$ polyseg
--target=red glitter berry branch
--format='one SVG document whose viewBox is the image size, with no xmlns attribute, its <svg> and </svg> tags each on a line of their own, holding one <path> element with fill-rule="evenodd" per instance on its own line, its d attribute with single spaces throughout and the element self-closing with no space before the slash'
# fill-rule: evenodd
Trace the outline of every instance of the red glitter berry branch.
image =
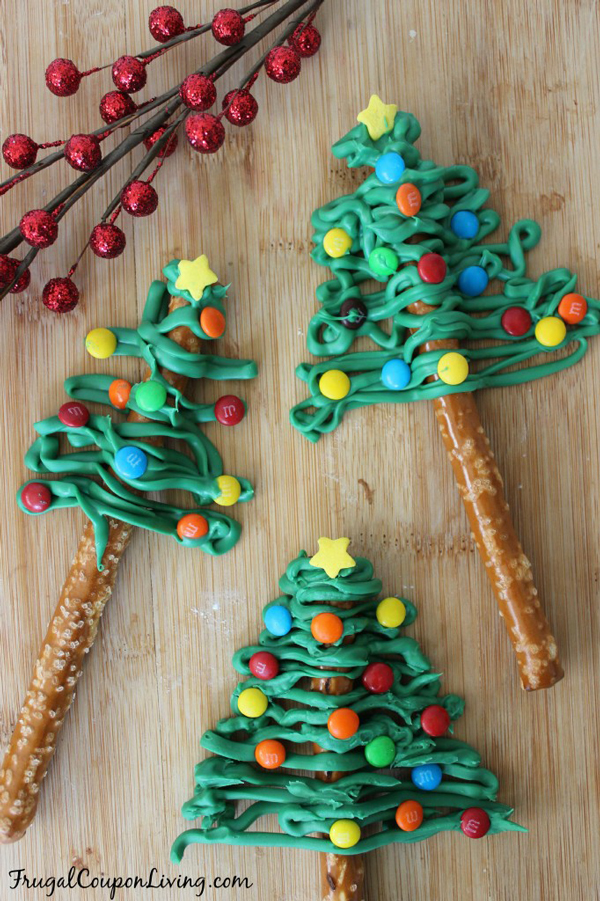
<svg viewBox="0 0 600 901">
<path fill-rule="evenodd" d="M 134 217 L 151 216 L 160 201 L 153 183 L 168 158 L 177 150 L 179 130 L 183 124 L 188 143 L 197 152 L 207 154 L 218 152 L 226 137 L 223 120 L 240 128 L 253 122 L 259 110 L 251 89 L 262 70 L 276 83 L 287 84 L 300 74 L 302 59 L 315 55 L 322 39 L 312 21 L 324 0 L 259 0 L 239 9 L 220 9 L 209 23 L 186 27 L 182 15 L 172 6 L 159 6 L 149 14 L 149 30 L 159 46 L 132 56 L 126 54 L 111 64 L 80 71 L 72 60 L 59 58 L 49 64 L 45 76 L 47 88 L 59 98 L 75 95 L 83 79 L 110 68 L 115 89 L 103 94 L 98 108 L 105 124 L 92 133 L 72 135 L 69 139 L 39 144 L 26 134 L 13 133 L 2 144 L 3 159 L 19 173 L 0 183 L 0 197 L 18 184 L 63 159 L 80 175 L 43 207 L 26 212 L 16 227 L 0 238 L 0 298 L 26 290 L 30 282 L 30 267 L 38 252 L 52 245 L 58 237 L 59 223 L 81 197 L 121 159 L 143 143 L 146 152 L 92 230 L 86 244 L 66 276 L 51 279 L 43 289 L 43 303 L 54 312 L 67 312 L 77 305 L 80 293 L 72 277 L 87 247 L 99 258 L 111 259 L 120 255 L 126 247 L 126 234 L 115 223 L 123 211 Z M 162 95 L 137 105 L 131 95 L 146 86 L 148 65 L 180 44 L 209 32 L 225 49 Z M 234 89 L 223 95 L 220 113 L 207 112 L 217 101 L 217 81 L 240 59 L 275 29 L 285 24 L 285 28 Z M 123 129 L 127 131 L 123 139 L 104 156 L 102 143 Z M 9 255 L 24 242 L 30 248 L 22 260 Z M 268 10 L 271 14 L 248 30 L 247 25 Z M 38 161 L 39 150 L 61 148 Z"/>
</svg>

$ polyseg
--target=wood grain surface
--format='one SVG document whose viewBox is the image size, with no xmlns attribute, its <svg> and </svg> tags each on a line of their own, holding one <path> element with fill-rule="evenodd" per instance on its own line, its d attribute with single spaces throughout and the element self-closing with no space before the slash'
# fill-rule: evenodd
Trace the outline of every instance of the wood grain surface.
<svg viewBox="0 0 600 901">
<path fill-rule="evenodd" d="M 149 220 L 126 221 L 127 252 L 110 263 L 85 255 L 78 280 L 85 290 L 78 310 L 62 319 L 45 311 L 39 298 L 46 279 L 66 272 L 103 209 L 129 172 L 124 162 L 67 217 L 57 244 L 37 258 L 29 294 L 9 297 L 0 308 L 3 461 L 0 471 L 0 740 L 7 744 L 39 646 L 84 523 L 79 510 L 32 519 L 19 512 L 14 493 L 28 475 L 22 462 L 37 420 L 52 414 L 64 399 L 63 378 L 102 366 L 83 353 L 82 338 L 93 325 L 137 325 L 148 285 L 168 259 L 205 252 L 229 289 L 229 329 L 220 351 L 258 360 L 261 375 L 254 384 L 234 385 L 249 401 L 249 418 L 236 429 L 208 428 L 223 453 L 227 471 L 248 476 L 256 485 L 256 500 L 235 510 L 245 529 L 234 552 L 215 560 L 141 531 L 133 539 L 45 783 L 37 821 L 21 843 L 0 849 L 0 898 L 15 901 L 44 899 L 49 889 L 10 889 L 9 870 L 24 868 L 29 878 L 67 875 L 70 865 L 108 876 L 160 874 L 206 876 L 205 898 L 305 901 L 319 898 L 318 856 L 302 851 L 192 847 L 179 871 L 168 862 L 170 843 L 184 825 L 178 810 L 191 791 L 200 733 L 229 711 L 229 696 L 237 680 L 230 663 L 233 651 L 259 633 L 261 607 L 276 595 L 278 576 L 301 547 L 313 552 L 319 534 L 352 536 L 351 550 L 373 559 L 387 593 L 405 593 L 421 612 L 412 631 L 442 674 L 444 688 L 467 697 L 457 735 L 475 745 L 501 782 L 500 799 L 516 808 L 515 818 L 531 831 L 475 842 L 448 833 L 409 847 L 388 847 L 367 859 L 371 901 L 514 901 L 592 901 L 600 893 L 598 732 L 599 724 L 598 492 L 600 341 L 595 340 L 581 365 L 527 386 L 480 392 L 480 412 L 505 477 L 507 494 L 561 651 L 566 679 L 548 693 L 522 693 L 514 657 L 473 542 L 430 404 L 359 410 L 314 447 L 288 425 L 288 408 L 304 394 L 293 367 L 306 356 L 305 335 L 322 272 L 310 261 L 310 212 L 360 179 L 331 157 L 330 144 L 350 128 L 373 91 L 415 113 L 422 123 L 421 153 L 442 163 L 474 164 L 506 224 L 526 215 L 542 222 L 543 240 L 530 257 L 533 274 L 560 264 L 578 271 L 583 292 L 598 296 L 600 155 L 600 33 L 597 2 L 506 3 L 327 0 L 318 20 L 324 36 L 321 52 L 289 87 L 258 81 L 259 118 L 248 130 L 228 129 L 224 152 L 205 159 L 182 145 L 157 179 L 161 206 Z M 54 99 L 43 87 L 44 68 L 54 56 L 68 56 L 84 69 L 151 46 L 145 23 L 153 0 L 2 0 L 0 28 L 0 137 L 22 130 L 42 142 L 99 126 L 98 97 L 111 87 L 108 71 L 89 79 L 71 100 Z M 3 232 L 72 176 L 60 165 L 15 190 L 0 203 Z M 154 62 L 145 96 L 153 96 L 213 53 L 209 37 Z M 120 891 L 118 899 L 193 899 L 199 889 Z M 177 0 L 187 22 L 205 21 L 219 7 L 215 0 Z M 208 883 L 237 873 L 254 884 L 247 891 L 209 888 Z M 57 899 L 106 900 L 108 890 L 55 890 Z M 195 396 L 215 399 L 220 387 L 206 382 Z M 136 376 L 136 363 L 125 360 L 122 374 Z"/>
</svg>

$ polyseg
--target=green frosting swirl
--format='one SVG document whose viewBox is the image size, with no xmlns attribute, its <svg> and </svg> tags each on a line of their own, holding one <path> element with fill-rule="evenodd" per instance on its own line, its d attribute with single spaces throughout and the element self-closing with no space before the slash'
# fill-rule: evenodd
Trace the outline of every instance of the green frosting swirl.
<svg viewBox="0 0 600 901">
<path fill-rule="evenodd" d="M 375 616 L 381 586 L 368 559 L 358 558 L 354 567 L 342 570 L 334 580 L 312 564 L 302 551 L 279 581 L 283 595 L 271 603 L 287 607 L 292 617 L 292 631 L 280 638 L 264 629 L 257 643 L 235 653 L 232 665 L 246 679 L 237 686 L 231 698 L 232 715 L 202 735 L 201 746 L 214 754 L 196 765 L 194 795 L 183 807 L 183 816 L 190 820 L 202 818 L 199 827 L 187 830 L 175 840 L 170 857 L 178 864 L 188 845 L 195 843 L 295 847 L 345 854 L 363 853 L 387 844 L 419 841 L 445 830 L 460 831 L 460 815 L 467 807 L 478 806 L 489 814 L 492 833 L 524 829 L 508 819 L 513 810 L 496 802 L 497 778 L 480 764 L 480 755 L 468 744 L 452 737 L 431 738 L 420 726 L 420 713 L 431 704 L 442 704 L 454 721 L 463 713 L 464 700 L 452 694 L 440 695 L 440 681 L 415 639 L 403 634 L 416 618 L 416 607 L 404 600 L 407 616 L 401 628 L 385 628 Z M 332 646 L 321 645 L 311 635 L 311 620 L 339 600 L 353 602 L 349 609 L 334 609 L 345 625 L 342 638 Z M 367 664 L 378 661 L 389 663 L 395 678 L 391 691 L 372 695 L 359 679 Z M 360 717 L 360 727 L 351 739 L 336 740 L 326 728 L 329 715 L 339 707 L 351 707 Z M 333 821 L 349 818 L 361 826 L 361 840 L 346 850 L 313 833 L 328 833 Z M 276 770 L 264 770 L 255 763 L 255 745 L 266 739 L 286 742 L 286 762 Z M 377 736 L 390 736 L 396 749 L 390 769 L 376 769 L 366 762 L 364 747 Z M 341 666 L 355 682 L 350 693 L 336 696 L 309 690 L 308 678 L 337 677 Z M 393 818 L 399 804 L 408 799 L 417 799 L 424 809 L 424 822 L 415 832 L 402 832 Z M 239 712 L 237 698 L 246 688 L 259 688 L 269 700 L 265 714 L 252 720 Z M 440 766 L 444 777 L 436 791 L 416 789 L 410 778 L 411 768 L 432 763 Z M 270 651 L 279 661 L 279 674 L 267 681 L 253 677 L 248 660 L 258 651 Z M 269 813 L 277 815 L 280 832 L 247 831 Z M 323 783 L 311 773 L 336 770 L 345 774 L 337 782 Z M 315 742 L 325 750 L 320 754 L 307 753 L 305 744 Z M 251 803 L 242 813 L 236 810 L 237 801 Z"/>
<path fill-rule="evenodd" d="M 600 332 L 600 301 L 587 297 L 588 311 L 581 323 L 568 327 L 564 341 L 556 347 L 544 347 L 534 336 L 535 325 L 541 318 L 554 315 L 563 296 L 574 291 L 577 277 L 565 268 L 552 269 L 535 280 L 526 275 L 526 253 L 540 241 L 541 228 L 529 218 L 514 223 L 505 242 L 484 243 L 501 223 L 497 212 L 485 207 L 490 192 L 480 187 L 477 172 L 467 165 L 438 166 L 422 157 L 413 145 L 420 134 L 420 126 L 414 115 L 398 111 L 391 131 L 374 142 L 363 124 L 357 126 L 333 146 L 333 154 L 353 166 L 375 166 L 381 154 L 393 151 L 401 155 L 406 167 L 398 184 L 384 185 L 373 172 L 356 190 L 315 210 L 311 220 L 315 229 L 312 257 L 320 265 L 329 268 L 334 277 L 318 286 L 316 296 L 322 306 L 310 322 L 306 343 L 311 354 L 327 358 L 324 362 L 300 364 L 295 373 L 308 385 L 311 395 L 291 409 L 291 423 L 312 441 L 335 429 L 347 411 L 375 403 L 403 403 L 486 387 L 515 385 L 555 373 L 578 362 L 587 350 L 587 338 Z M 462 384 L 451 386 L 439 380 L 428 382 L 445 350 L 420 353 L 420 346 L 431 340 L 458 340 L 469 363 L 469 375 Z M 462 271 L 473 264 L 485 268 L 491 285 L 499 284 L 500 293 L 469 298 L 456 285 Z M 402 266 L 419 260 L 427 251 L 442 255 L 447 265 L 446 278 L 439 284 L 423 283 L 415 266 Z M 319 391 L 319 378 L 330 369 L 343 370 L 351 379 L 350 393 L 340 400 L 330 400 Z M 402 359 L 411 367 L 410 383 L 402 390 L 391 390 L 382 383 L 382 366 L 391 359 Z M 500 322 L 507 307 L 524 306 L 532 316 L 531 329 L 521 337 L 510 336 Z M 369 267 L 369 254 L 378 247 L 391 248 L 399 258 L 399 268 L 385 281 Z M 421 210 L 412 218 L 401 214 L 396 202 L 397 189 L 403 182 L 416 185 L 422 196 Z M 323 238 L 334 226 L 344 229 L 353 241 L 349 253 L 334 260 L 324 251 Z M 347 299 L 359 298 L 367 308 L 367 318 L 357 330 L 342 325 L 341 306 Z M 460 238 L 450 228 L 451 217 L 460 210 L 476 214 L 480 228 L 473 239 Z M 355 340 L 368 337 L 378 349 L 349 353 Z M 408 312 L 409 305 L 422 300 L 436 309 L 424 315 Z M 373 291 L 372 280 L 381 284 Z"/>
<path fill-rule="evenodd" d="M 189 352 L 169 337 L 169 332 L 183 325 L 204 341 L 212 340 L 201 328 L 200 315 L 207 305 L 225 314 L 223 303 L 227 288 L 217 283 L 206 287 L 199 301 L 187 291 L 174 287 L 179 274 L 179 260 L 173 260 L 162 270 L 169 282 L 155 281 L 151 284 L 139 328 L 111 328 L 118 341 L 114 356 L 133 356 L 144 360 L 151 372 L 151 379 L 164 386 L 168 398 L 160 409 L 149 414 L 135 403 L 137 384 L 133 385 L 126 409 L 106 415 L 92 414 L 84 427 L 66 426 L 56 415 L 34 424 L 39 436 L 25 455 L 25 464 L 36 473 L 59 475 L 62 479 L 43 481 L 53 496 L 48 510 L 79 506 L 93 523 L 99 570 L 108 539 L 111 518 L 169 536 L 186 546 L 197 547 L 216 556 L 227 551 L 239 540 L 241 525 L 223 512 L 204 509 L 222 494 L 216 478 L 223 474 L 222 460 L 217 450 L 198 425 L 216 420 L 214 404 L 194 404 L 161 375 L 161 368 L 194 379 L 251 379 L 258 373 L 254 361 L 231 360 L 209 354 Z M 112 407 L 108 391 L 116 375 L 79 375 L 65 380 L 65 391 L 71 398 Z M 137 446 L 148 458 L 148 468 L 139 479 L 115 475 L 115 455 L 124 446 Z M 209 527 L 203 538 L 179 538 L 176 525 L 185 513 L 201 513 Z M 148 497 L 148 493 L 176 489 L 191 493 L 195 506 L 190 510 Z M 130 410 L 152 418 L 151 422 L 139 423 L 113 420 L 115 413 L 126 415 Z M 240 503 L 252 499 L 254 490 L 247 479 L 240 478 Z M 179 441 L 187 451 L 145 443 L 154 438 Z M 183 296 L 190 304 L 169 313 L 169 295 Z M 25 507 L 22 495 L 29 481 L 18 490 L 17 501 L 24 513 L 41 516 Z M 61 452 L 61 435 L 75 451 L 67 454 Z"/>
</svg>

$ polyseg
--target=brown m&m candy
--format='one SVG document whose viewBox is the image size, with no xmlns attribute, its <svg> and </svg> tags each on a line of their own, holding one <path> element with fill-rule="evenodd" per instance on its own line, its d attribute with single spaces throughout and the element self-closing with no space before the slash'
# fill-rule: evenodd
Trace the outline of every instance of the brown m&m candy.
<svg viewBox="0 0 600 901">
<path fill-rule="evenodd" d="M 354 298 L 348 298 L 342 305 L 340 309 L 340 314 L 342 318 L 342 324 L 348 329 L 357 331 L 368 317 L 368 312 L 364 303 L 358 299 Z"/>
</svg>

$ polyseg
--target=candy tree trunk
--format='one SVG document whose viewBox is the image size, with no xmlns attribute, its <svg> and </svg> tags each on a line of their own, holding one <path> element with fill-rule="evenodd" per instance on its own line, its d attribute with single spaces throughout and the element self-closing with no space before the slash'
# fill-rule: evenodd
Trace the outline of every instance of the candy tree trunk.
<svg viewBox="0 0 600 901">
<path fill-rule="evenodd" d="M 129 542 L 134 526 L 111 519 L 107 547 L 103 557 L 103 570 L 98 571 L 93 524 L 88 520 L 37 660 L 29 688 L 0 771 L 0 843 L 10 843 L 20 839 L 34 819 L 38 803 L 40 785 L 55 751 L 58 736 L 66 714 L 74 698 L 76 686 L 82 671 L 83 660 L 94 642 L 103 610 L 112 593 L 120 560 Z M 200 340 L 185 326 L 171 331 L 169 337 L 190 352 L 198 353 Z M 180 390 L 184 390 L 187 379 L 183 376 L 162 370 L 163 377 Z M 169 307 L 170 312 L 188 303 L 180 297 L 172 297 Z M 128 416 L 130 421 L 143 422 L 148 420 L 133 411 Z"/>
<path fill-rule="evenodd" d="M 528 691 L 547 688 L 561 680 L 564 674 L 559 660 L 556 642 L 542 609 L 534 583 L 531 565 L 523 550 L 511 518 L 509 507 L 504 495 L 502 478 L 480 419 L 474 395 L 470 392 L 443 396 L 433 400 L 436 417 L 478 549 L 495 592 L 499 607 L 515 651 L 523 688 Z M 421 351 L 457 349 L 458 341 L 429 341 L 422 346 Z M 420 314 L 430 312 L 434 309 L 421 301 L 409 306 L 409 311 Z"/>
<path fill-rule="evenodd" d="M 322 885 L 321 898 L 325 901 L 365 901 L 364 879 L 365 875 L 364 858 L 360 855 L 339 855 L 332 853 L 319 853 Z M 341 675 L 337 677 L 311 679 L 311 689 L 328 695 L 345 695 L 353 689 L 353 681 L 345 676 Z M 326 771 L 317 775 L 323 782 L 335 782 L 345 774 L 339 772 Z M 341 608 L 349 608 L 353 604 L 340 602 L 330 604 Z M 323 750 L 318 744 L 313 746 L 317 753 Z"/>
</svg>

